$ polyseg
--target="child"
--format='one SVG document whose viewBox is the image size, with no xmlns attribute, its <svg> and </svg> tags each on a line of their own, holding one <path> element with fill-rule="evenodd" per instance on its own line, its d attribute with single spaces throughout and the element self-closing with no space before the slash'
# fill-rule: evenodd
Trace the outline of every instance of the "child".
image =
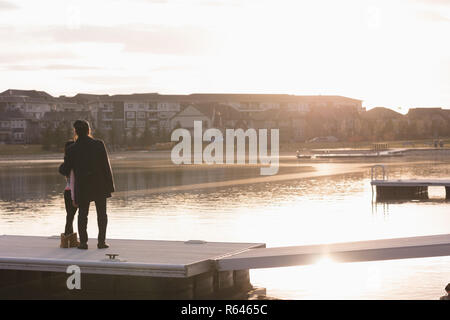
<svg viewBox="0 0 450 320">
<path fill-rule="evenodd" d="M 65 232 L 61 234 L 61 243 L 60 247 L 63 248 L 78 247 L 79 243 L 77 239 L 77 233 L 73 233 L 73 222 L 75 214 L 77 210 L 77 206 L 73 199 L 75 199 L 74 194 L 75 190 L 74 187 L 75 183 L 75 179 L 73 170 L 71 170 L 70 175 L 66 177 L 67 184 L 65 188 L 64 195 L 66 214 L 66 219 Z M 74 141 L 68 141 L 65 145 L 65 154 L 68 147 L 74 143 Z"/>
</svg>

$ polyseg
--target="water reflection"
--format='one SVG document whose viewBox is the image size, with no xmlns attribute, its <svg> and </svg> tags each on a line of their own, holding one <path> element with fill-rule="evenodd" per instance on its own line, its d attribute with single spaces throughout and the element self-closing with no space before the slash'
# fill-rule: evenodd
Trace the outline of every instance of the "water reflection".
<svg viewBox="0 0 450 320">
<path fill-rule="evenodd" d="M 125 193 L 134 191 L 155 189 L 169 187 L 202 184 L 259 177 L 259 167 L 255 166 L 178 166 L 151 167 L 142 162 L 142 166 L 132 167 L 124 167 L 122 162 L 114 171 L 114 175 L 116 187 L 116 192 Z M 7 201 L 27 201 L 46 198 L 59 194 L 65 188 L 65 179 L 57 173 L 57 164 L 50 165 L 30 166 L 0 166 L 0 200 Z M 312 170 L 311 167 L 300 165 L 287 166 L 280 169 L 280 174 L 298 173 Z"/>
<path fill-rule="evenodd" d="M 280 174 L 274 177 L 260 178 L 258 167 L 226 166 L 197 166 L 177 167 L 164 163 L 139 160 L 128 161 L 117 159 L 112 161 L 117 190 L 108 203 L 110 222 L 107 236 L 114 238 L 177 240 L 202 239 L 210 241 L 263 242 L 270 247 L 412 236 L 450 233 L 449 202 L 439 200 L 441 190 L 430 190 L 430 200 L 423 202 L 399 202 L 377 203 L 373 201 L 370 183 L 370 163 L 325 161 L 317 162 L 300 162 L 289 159 L 281 163 Z M 269 288 L 268 293 L 282 298 L 402 298 L 408 297 L 431 298 L 439 297 L 443 282 L 450 280 L 449 258 L 409 259 L 402 262 L 383 262 L 344 264 L 327 263 L 318 267 L 310 266 L 251 271 L 254 284 Z M 57 163 L 0 165 L 0 234 L 52 235 L 60 233 L 64 223 L 64 206 L 62 194 L 65 185 L 64 178 L 57 174 Z M 404 163 L 394 159 L 389 168 L 390 177 L 442 177 L 450 175 L 450 164 L 441 162 L 428 163 L 421 159 L 413 163 Z M 90 235 L 96 235 L 95 209 L 92 214 L 88 228 Z M 336 297 L 325 289 L 327 283 L 340 287 Z"/>
</svg>

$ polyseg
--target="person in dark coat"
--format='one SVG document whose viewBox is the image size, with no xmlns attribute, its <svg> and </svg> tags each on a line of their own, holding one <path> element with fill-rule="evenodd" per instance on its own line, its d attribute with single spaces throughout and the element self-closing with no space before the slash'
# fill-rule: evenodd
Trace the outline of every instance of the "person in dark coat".
<svg viewBox="0 0 450 320">
<path fill-rule="evenodd" d="M 106 199 L 110 197 L 112 192 L 114 192 L 114 184 L 112 172 L 105 145 L 103 141 L 94 139 L 90 134 L 89 122 L 82 120 L 76 120 L 73 125 L 77 139 L 75 143 L 68 147 L 66 154 L 64 158 L 64 163 L 60 165 L 59 172 L 66 177 L 73 169 L 75 178 L 75 184 L 74 203 L 79 206 L 78 221 L 78 230 L 80 241 L 79 249 L 88 249 L 87 241 L 88 243 L 87 225 L 90 202 L 94 201 L 96 206 L 98 227 L 99 228 L 97 248 L 101 249 L 110 247 L 105 243 L 107 224 L 108 220 L 106 210 Z"/>
</svg>

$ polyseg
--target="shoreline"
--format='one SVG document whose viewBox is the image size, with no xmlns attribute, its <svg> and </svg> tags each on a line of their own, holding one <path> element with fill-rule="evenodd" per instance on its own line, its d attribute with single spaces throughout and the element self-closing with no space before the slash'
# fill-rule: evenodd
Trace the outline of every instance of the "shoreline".
<svg viewBox="0 0 450 320">
<path fill-rule="evenodd" d="M 135 150 L 131 151 L 113 151 L 109 153 L 111 160 L 134 160 L 151 159 L 166 160 L 170 161 L 171 150 L 154 150 L 150 151 L 146 150 Z M 11 161 L 20 161 L 51 162 L 57 160 L 62 161 L 64 156 L 62 152 L 59 153 L 53 152 L 52 153 L 38 154 L 16 154 L 0 155 L 0 162 Z M 425 148 L 414 148 L 388 149 L 385 151 L 393 151 L 400 150 L 407 155 L 430 155 L 430 153 L 437 154 L 450 154 L 450 148 Z M 353 153 L 365 151 L 373 151 L 370 149 L 348 148 L 325 148 L 321 149 L 310 149 L 304 152 L 307 154 L 318 153 L 316 154 L 329 153 Z M 289 157 L 296 158 L 296 150 L 290 151 L 279 151 L 279 158 L 284 158 Z M 359 159 L 365 159 L 362 155 Z"/>
</svg>

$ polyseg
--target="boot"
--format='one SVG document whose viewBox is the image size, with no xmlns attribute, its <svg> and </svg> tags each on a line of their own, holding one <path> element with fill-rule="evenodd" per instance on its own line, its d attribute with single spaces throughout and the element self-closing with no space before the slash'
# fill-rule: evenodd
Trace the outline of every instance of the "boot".
<svg viewBox="0 0 450 320">
<path fill-rule="evenodd" d="M 80 244 L 78 240 L 77 239 L 77 233 L 70 233 L 72 234 L 68 235 L 68 247 L 71 248 L 78 247 Z"/>
<path fill-rule="evenodd" d="M 99 249 L 105 249 L 109 248 L 109 245 L 105 242 L 100 242 L 100 244 L 99 242 L 97 246 L 98 248 Z"/>
<path fill-rule="evenodd" d="M 67 236 L 63 233 L 61 233 L 61 239 L 60 248 L 67 248 L 69 247 L 68 242 L 68 236 Z"/>
<path fill-rule="evenodd" d="M 88 248 L 88 247 L 87 243 L 80 243 L 81 244 L 77 247 L 78 249 L 87 250 Z"/>
</svg>

